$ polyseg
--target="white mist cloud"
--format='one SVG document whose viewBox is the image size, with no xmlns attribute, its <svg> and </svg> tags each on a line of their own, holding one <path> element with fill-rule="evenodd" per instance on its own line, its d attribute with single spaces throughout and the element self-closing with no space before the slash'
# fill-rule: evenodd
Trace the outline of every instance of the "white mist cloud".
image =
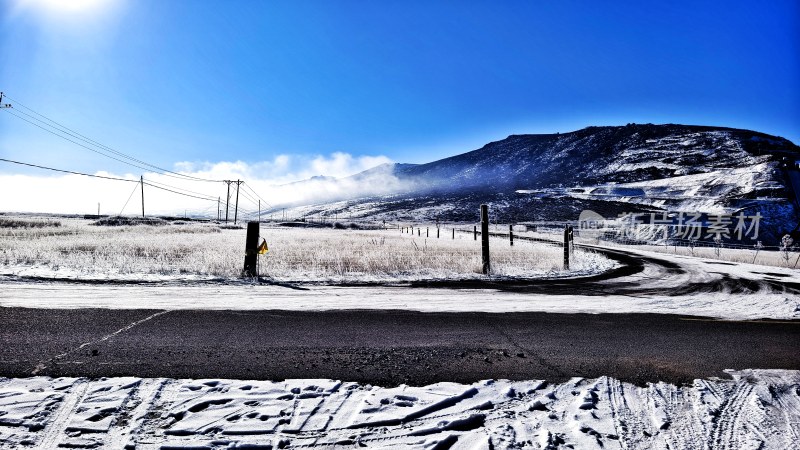
<svg viewBox="0 0 800 450">
<path fill-rule="evenodd" d="M 240 161 L 202 162 L 179 162 L 173 167 L 176 172 L 200 178 L 222 180 L 245 180 L 245 185 L 239 191 L 240 216 L 244 217 L 258 210 L 258 200 L 262 199 L 262 208 L 300 205 L 395 192 L 408 186 L 392 175 L 392 160 L 384 156 L 354 156 L 347 153 L 338 152 L 333 154 L 316 156 L 278 155 L 270 160 L 251 163 Z M 0 197 L 0 211 L 89 214 L 96 214 L 98 202 L 102 214 L 141 214 L 141 188 L 136 185 L 139 175 L 104 173 L 98 175 L 128 179 L 132 182 L 112 181 L 76 175 L 51 176 L 0 174 L 0 191 L 17 193 Z M 223 183 L 193 182 L 161 174 L 145 174 L 145 214 L 198 215 L 216 217 L 218 202 L 184 196 L 146 185 L 149 183 L 203 197 L 221 198 L 223 218 L 227 186 Z M 236 199 L 236 184 L 231 186 L 231 209 Z M 373 169 L 356 177 L 349 176 Z"/>
<path fill-rule="evenodd" d="M 194 174 L 196 176 L 215 179 L 244 179 L 269 181 L 274 184 L 285 184 L 317 176 L 336 177 L 346 177 L 383 164 L 392 163 L 392 160 L 384 156 L 361 156 L 355 157 L 347 153 L 337 152 L 328 156 L 318 155 L 313 157 L 283 154 L 275 156 L 272 160 L 253 163 L 248 163 L 240 161 L 209 163 L 180 162 L 175 165 L 180 171 Z"/>
</svg>

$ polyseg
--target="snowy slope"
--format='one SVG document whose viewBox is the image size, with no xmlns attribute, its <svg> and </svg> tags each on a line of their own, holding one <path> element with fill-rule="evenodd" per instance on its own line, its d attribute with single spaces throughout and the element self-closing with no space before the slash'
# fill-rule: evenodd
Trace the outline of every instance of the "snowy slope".
<svg viewBox="0 0 800 450">
<path fill-rule="evenodd" d="M 433 187 L 448 190 L 458 190 L 477 187 L 527 189 L 566 187 L 651 180 L 737 168 L 747 168 L 762 163 L 779 160 L 783 155 L 798 155 L 798 147 L 787 140 L 750 131 L 721 128 L 679 125 L 631 125 L 619 127 L 590 127 L 570 133 L 543 135 L 513 135 L 501 141 L 491 143 L 477 150 L 426 164 L 397 168 L 396 173 L 402 178 L 420 178 Z M 759 186 L 755 191 L 760 195 L 773 195 L 777 186 Z"/>
<path fill-rule="evenodd" d="M 367 218 L 382 220 L 402 220 L 475 222 L 479 203 L 491 204 L 495 220 L 506 222 L 541 220 L 576 220 L 583 209 L 592 209 L 607 217 L 642 211 L 679 211 L 717 214 L 744 211 L 747 215 L 759 211 L 765 217 L 763 227 L 765 240 L 772 242 L 798 224 L 795 194 L 789 179 L 798 175 L 796 161 L 800 160 L 800 148 L 788 140 L 751 131 L 716 127 L 677 125 L 630 125 L 615 127 L 590 127 L 570 133 L 541 135 L 513 135 L 473 151 L 425 164 L 413 165 L 395 165 L 387 175 L 398 188 L 394 194 L 365 198 L 343 198 L 337 202 L 296 207 L 288 212 L 292 217 Z M 353 176 L 367 179 L 369 172 Z"/>
</svg>

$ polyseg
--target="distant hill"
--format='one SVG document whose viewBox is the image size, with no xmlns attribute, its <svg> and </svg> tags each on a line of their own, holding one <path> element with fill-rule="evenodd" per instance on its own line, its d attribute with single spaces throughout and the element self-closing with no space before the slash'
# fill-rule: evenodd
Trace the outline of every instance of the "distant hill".
<svg viewBox="0 0 800 450">
<path fill-rule="evenodd" d="M 382 220 L 433 220 L 475 222 L 479 203 L 490 203 L 496 219 L 502 222 L 540 220 L 576 220 L 581 210 L 592 209 L 610 218 L 624 212 L 651 211 L 691 211 L 714 213 L 744 211 L 749 214 L 759 210 L 765 218 L 764 227 L 772 236 L 797 228 L 799 208 L 793 182 L 800 183 L 797 163 L 800 159 L 800 147 L 785 139 L 753 131 L 710 126 L 630 124 L 624 126 L 590 127 L 569 133 L 528 135 L 514 135 L 472 151 L 424 164 L 397 164 L 391 167 L 379 167 L 351 177 L 353 181 L 374 178 L 375 173 L 385 173 L 399 187 L 388 195 L 354 199 L 342 198 L 337 202 L 299 207 L 294 213 L 308 215 L 345 214 Z"/>
</svg>

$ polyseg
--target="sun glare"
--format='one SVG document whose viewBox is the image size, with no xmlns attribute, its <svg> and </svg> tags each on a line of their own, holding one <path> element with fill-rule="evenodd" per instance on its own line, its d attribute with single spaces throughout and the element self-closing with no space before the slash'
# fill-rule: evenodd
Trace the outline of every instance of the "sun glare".
<svg viewBox="0 0 800 450">
<path fill-rule="evenodd" d="M 113 0 L 22 0 L 21 4 L 25 6 L 34 6 L 49 12 L 82 13 L 93 12 L 113 2 Z"/>
</svg>

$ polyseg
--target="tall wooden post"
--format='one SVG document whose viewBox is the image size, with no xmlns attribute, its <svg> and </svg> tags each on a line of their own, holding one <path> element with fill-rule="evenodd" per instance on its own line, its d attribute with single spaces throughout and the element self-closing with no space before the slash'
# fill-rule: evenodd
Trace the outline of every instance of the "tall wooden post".
<svg viewBox="0 0 800 450">
<path fill-rule="evenodd" d="M 225 221 L 226 225 L 228 223 L 229 215 L 230 192 L 230 184 L 233 182 L 230 180 L 224 180 L 224 181 L 227 185 L 226 206 L 226 210 Z"/>
<path fill-rule="evenodd" d="M 429 227 L 426 227 L 426 237 L 429 237 Z"/>
<path fill-rule="evenodd" d="M 570 256 L 574 256 L 574 230 L 573 226 L 569 225 L 568 227 L 569 231 L 568 230 L 569 238 L 569 246 Z"/>
<path fill-rule="evenodd" d="M 140 178 L 141 187 L 142 207 L 142 218 L 145 218 L 144 193 L 144 189 L 143 174 Z"/>
<path fill-rule="evenodd" d="M 489 224 L 488 205 L 482 204 L 480 207 L 481 224 L 482 270 L 483 273 L 488 275 L 490 271 L 489 236 Z"/>
<path fill-rule="evenodd" d="M 238 204 L 239 192 L 239 188 L 242 182 L 241 180 L 236 180 L 237 185 L 236 196 L 235 211 L 234 220 L 234 224 L 236 224 L 238 219 Z"/>
<path fill-rule="evenodd" d="M 244 277 L 254 277 L 258 276 L 257 271 L 258 245 L 260 223 L 258 222 L 252 221 L 247 224 L 246 244 L 244 265 L 243 274 Z"/>
<path fill-rule="evenodd" d="M 477 241 L 477 226 L 473 226 L 473 236 L 475 241 Z"/>
<path fill-rule="evenodd" d="M 512 246 L 514 245 L 513 232 L 513 225 L 509 225 L 509 230 L 510 246 Z"/>
<path fill-rule="evenodd" d="M 565 225 L 564 233 L 563 256 L 564 260 L 563 262 L 564 270 L 569 270 L 570 266 L 570 236 L 569 225 Z"/>
</svg>

